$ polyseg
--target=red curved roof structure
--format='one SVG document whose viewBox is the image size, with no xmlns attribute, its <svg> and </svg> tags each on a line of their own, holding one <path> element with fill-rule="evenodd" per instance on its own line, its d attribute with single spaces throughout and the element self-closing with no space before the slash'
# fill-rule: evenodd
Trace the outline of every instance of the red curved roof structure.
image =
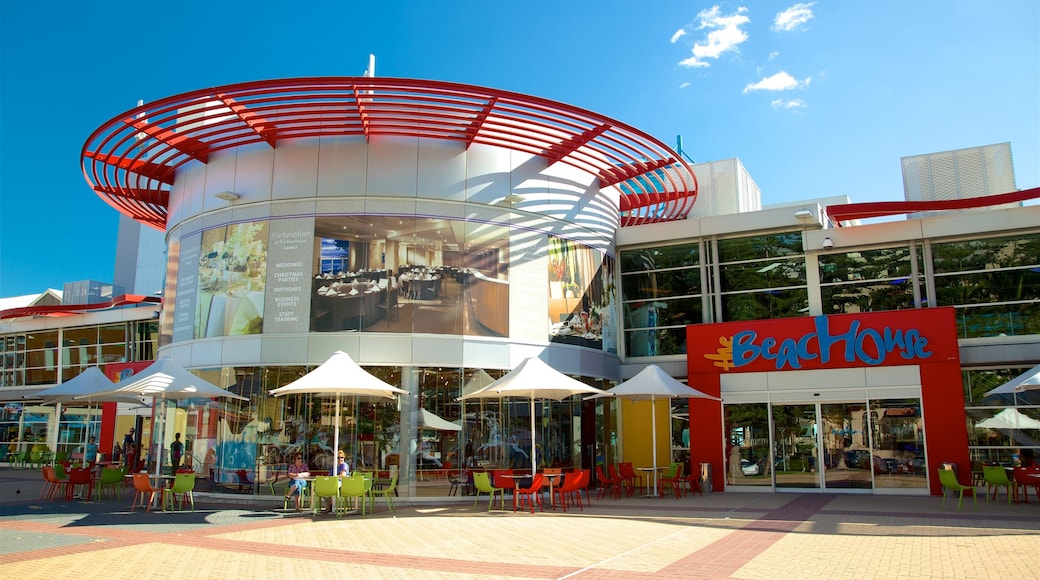
<svg viewBox="0 0 1040 580">
<path fill-rule="evenodd" d="M 126 216 L 161 230 L 165 229 L 170 192 L 177 169 L 192 163 L 206 163 L 212 154 L 232 148 L 257 145 L 275 148 L 284 140 L 333 136 L 375 139 L 385 136 L 405 136 L 495 146 L 541 156 L 551 163 L 566 163 L 598 176 L 601 187 L 618 186 L 622 192 L 620 208 L 622 226 L 686 218 L 697 195 L 696 179 L 690 166 L 665 144 L 635 128 L 584 109 L 523 94 L 447 82 L 373 77 L 320 77 L 249 82 L 193 91 L 143 105 L 105 122 L 87 140 L 81 153 L 85 179 L 101 198 Z"/>
<path fill-rule="evenodd" d="M 829 219 L 839 227 L 843 226 L 845 222 L 853 220 L 929 211 L 946 211 L 966 209 L 974 209 L 1024 201 L 1040 198 L 1040 187 L 1002 194 L 960 199 L 925 201 L 865 202 L 827 206 L 826 211 Z"/>
<path fill-rule="evenodd" d="M 114 297 L 110 302 L 68 305 L 64 304 L 50 305 L 41 305 L 13 308 L 0 311 L 0 320 L 3 320 L 31 316 L 58 317 L 117 308 L 126 306 L 150 303 L 161 304 L 163 299 L 157 297 L 127 294 Z"/>
</svg>

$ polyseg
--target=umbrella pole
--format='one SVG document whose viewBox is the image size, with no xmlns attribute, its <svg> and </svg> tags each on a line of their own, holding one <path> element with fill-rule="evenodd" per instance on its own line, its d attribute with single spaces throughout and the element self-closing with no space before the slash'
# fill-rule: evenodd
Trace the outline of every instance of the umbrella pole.
<svg viewBox="0 0 1040 580">
<path fill-rule="evenodd" d="M 656 422 L 656 404 L 655 397 L 652 393 L 651 397 L 652 419 L 652 460 L 654 487 L 651 495 L 657 496 L 658 492 L 658 482 L 657 459 L 656 455 L 657 451 Z"/>
<path fill-rule="evenodd" d="M 333 460 L 333 466 L 332 475 L 338 475 L 338 463 L 339 441 L 340 402 L 341 395 L 337 391 L 335 400 L 334 431 Z"/>
<path fill-rule="evenodd" d="M 532 468 L 531 466 L 532 477 L 536 475 L 537 466 L 535 430 L 535 420 L 534 416 L 535 408 L 534 397 L 532 394 L 530 401 L 530 416 L 531 438 L 531 456 Z"/>
<path fill-rule="evenodd" d="M 156 485 L 161 487 L 163 482 L 161 473 L 162 465 L 161 459 L 162 455 L 163 440 L 165 428 L 166 410 L 165 400 L 153 398 L 153 407 L 162 402 L 159 413 L 153 408 L 153 416 L 156 420 L 153 424 L 151 447 L 155 449 L 155 471 Z M 153 493 L 153 509 L 156 507 Z"/>
</svg>

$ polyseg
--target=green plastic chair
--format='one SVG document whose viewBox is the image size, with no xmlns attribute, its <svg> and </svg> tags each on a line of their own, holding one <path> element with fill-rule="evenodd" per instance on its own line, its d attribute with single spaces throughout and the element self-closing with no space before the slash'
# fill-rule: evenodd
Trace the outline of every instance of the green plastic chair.
<svg viewBox="0 0 1040 580">
<path fill-rule="evenodd" d="M 367 492 L 365 486 L 365 477 L 356 474 L 348 477 L 342 478 L 342 485 L 339 491 L 339 496 L 345 499 L 353 498 L 355 510 L 364 515 L 365 505 L 366 505 L 365 496 Z"/>
<path fill-rule="evenodd" d="M 397 468 L 391 470 L 391 479 L 389 484 L 379 492 L 383 497 L 388 508 L 391 513 L 395 513 L 395 508 L 393 498 L 397 485 L 398 473 Z"/>
<path fill-rule="evenodd" d="M 113 499 L 117 499 L 119 490 L 123 487 L 125 473 L 122 468 L 103 468 L 96 487 L 98 501 L 104 500 L 104 490 L 111 490 Z"/>
<path fill-rule="evenodd" d="M 1016 486 L 1015 482 L 1008 478 L 1006 470 L 1001 466 L 987 466 L 983 465 L 983 479 L 987 486 L 987 502 L 996 497 L 996 495 L 1000 487 L 1006 487 L 1007 503 L 1011 503 L 1013 491 Z M 992 488 L 992 498 L 988 492 Z"/>
<path fill-rule="evenodd" d="M 315 499 L 312 506 L 314 515 L 320 512 L 322 503 L 321 499 L 329 499 L 332 503 L 332 511 L 337 515 L 341 515 L 340 496 L 340 476 L 318 476 L 312 483 L 313 487 L 313 494 Z"/>
<path fill-rule="evenodd" d="M 15 454 L 16 467 L 23 469 L 30 465 L 31 459 L 31 450 L 26 450 Z"/>
<path fill-rule="evenodd" d="M 476 508 L 481 493 L 485 493 L 489 494 L 489 504 L 488 511 L 490 512 L 493 506 L 495 495 L 498 494 L 500 498 L 500 508 L 505 510 L 504 497 L 504 488 L 498 487 L 494 487 L 491 482 L 487 472 L 473 472 L 474 486 L 476 490 L 474 504 Z"/>
<path fill-rule="evenodd" d="M 42 467 L 45 460 L 45 456 L 46 452 L 40 449 L 36 449 L 31 451 L 30 460 L 31 465 L 33 469 L 37 469 Z"/>
<path fill-rule="evenodd" d="M 163 507 L 163 511 L 166 511 L 166 501 L 169 496 L 170 512 L 176 511 L 174 501 L 179 494 L 181 510 L 184 506 L 185 499 L 189 500 L 191 505 L 191 511 L 195 511 L 193 492 L 195 485 L 196 475 L 193 473 L 179 473 L 175 475 L 172 487 L 162 489 L 162 495 L 161 500 Z"/>
<path fill-rule="evenodd" d="M 975 487 L 960 484 L 954 471 L 940 468 L 938 470 L 940 482 L 943 489 L 943 497 L 942 506 L 946 502 L 947 491 L 953 491 L 958 493 L 958 512 L 961 508 L 964 494 L 966 491 L 971 493 L 973 501 L 977 508 L 977 497 Z"/>
</svg>

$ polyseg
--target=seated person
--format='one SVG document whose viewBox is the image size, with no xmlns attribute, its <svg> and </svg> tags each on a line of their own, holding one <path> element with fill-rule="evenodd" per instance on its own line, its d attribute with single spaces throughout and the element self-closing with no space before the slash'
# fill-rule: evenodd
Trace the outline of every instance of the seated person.
<svg viewBox="0 0 1040 580">
<path fill-rule="evenodd" d="M 349 466 L 345 460 L 345 453 L 343 450 L 339 450 L 337 464 L 330 470 L 332 476 L 348 477 L 350 474 L 350 470 Z M 327 498 L 324 511 L 332 511 L 332 498 Z M 342 481 L 339 482 L 340 488 L 342 485 Z"/>
<path fill-rule="evenodd" d="M 304 464 L 302 454 L 298 453 L 294 457 L 294 461 L 288 468 L 288 476 L 291 482 L 286 491 L 286 498 L 295 496 L 295 509 L 300 512 L 301 504 L 302 494 L 307 485 L 307 481 L 304 479 L 310 476 L 309 469 L 305 462 Z"/>
</svg>

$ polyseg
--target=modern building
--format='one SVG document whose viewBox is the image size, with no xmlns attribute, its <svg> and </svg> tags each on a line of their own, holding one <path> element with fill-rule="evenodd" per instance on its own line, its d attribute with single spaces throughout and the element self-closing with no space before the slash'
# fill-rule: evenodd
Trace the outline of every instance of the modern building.
<svg viewBox="0 0 1040 580">
<path fill-rule="evenodd" d="M 985 392 L 1040 361 L 1040 207 L 1031 206 L 868 225 L 855 221 L 881 213 L 912 213 L 920 206 L 856 205 L 838 196 L 760 209 L 758 188 L 738 160 L 691 165 L 657 139 L 618 121 L 573 106 L 510 92 L 444 82 L 381 78 L 322 78 L 262 81 L 195 91 L 141 105 L 108 121 L 89 137 L 83 149 L 84 172 L 92 189 L 126 217 L 164 232 L 166 269 L 157 352 L 250 401 L 179 404 L 166 433 L 184 432 L 191 465 L 225 485 L 271 480 L 297 450 L 318 470 L 331 465 L 334 401 L 322 396 L 271 397 L 269 391 L 297 379 L 336 351 L 345 351 L 370 372 L 410 393 L 394 402 L 348 401 L 338 428 L 352 463 L 368 468 L 400 467 L 401 495 L 415 497 L 450 494 L 449 476 L 469 467 L 530 467 L 530 422 L 543 464 L 584 467 L 622 460 L 651 465 L 651 436 L 673 444 L 659 447 L 657 463 L 682 460 L 716 490 L 813 489 L 867 493 L 937 493 L 936 465 L 950 461 L 969 471 L 971 459 L 1008 459 L 1013 447 L 1037 447 L 1040 430 L 976 428 L 1006 407 L 1037 419 L 1036 398 L 984 397 Z M 720 400 L 660 401 L 655 433 L 646 404 L 611 400 L 538 401 L 532 414 L 527 401 L 459 402 L 459 397 L 500 376 L 531 356 L 587 383 L 607 388 L 652 363 Z M 40 321 L 2 313 L 0 336 L 11 338 Z M 1036 199 L 1040 189 L 971 202 Z M 696 212 L 706 193 L 710 184 L 712 211 Z M 111 428 L 120 433 L 128 423 L 120 417 Z"/>
</svg>

